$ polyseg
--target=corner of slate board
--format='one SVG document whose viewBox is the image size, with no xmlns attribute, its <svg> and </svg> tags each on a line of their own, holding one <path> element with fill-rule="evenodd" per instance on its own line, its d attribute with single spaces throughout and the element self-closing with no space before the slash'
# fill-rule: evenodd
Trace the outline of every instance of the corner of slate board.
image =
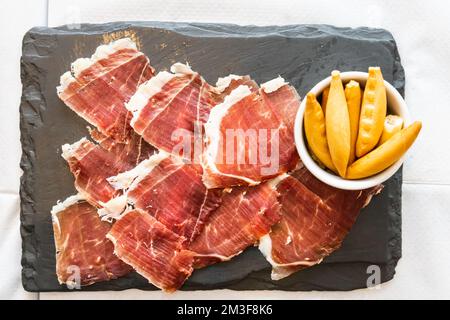
<svg viewBox="0 0 450 320">
<path fill-rule="evenodd" d="M 365 28 L 338 28 L 326 25 L 300 25 L 259 27 L 221 24 L 151 22 L 117 22 L 104 24 L 83 24 L 78 29 L 67 26 L 55 28 L 34 27 L 24 37 L 21 64 L 21 75 L 23 90 L 20 108 L 20 123 L 22 150 L 21 167 L 24 172 L 21 181 L 22 283 L 27 291 L 68 291 L 58 284 L 55 273 L 55 255 L 50 210 L 55 203 L 76 192 L 73 186 L 73 178 L 60 154 L 62 144 L 74 142 L 87 134 L 87 123 L 62 104 L 55 94 L 60 75 L 70 69 L 70 63 L 80 57 L 90 56 L 100 43 L 128 35 L 138 42 L 141 50 L 150 57 L 152 65 L 158 70 L 166 70 L 176 61 L 187 62 L 213 84 L 218 77 L 232 73 L 251 75 L 254 80 L 261 83 L 280 75 L 292 84 L 302 97 L 316 83 L 328 75 L 332 69 L 366 71 L 369 65 L 381 65 L 385 79 L 404 94 L 405 78 L 396 44 L 391 34 L 385 30 Z M 259 289 L 301 291 L 308 290 L 350 290 L 366 287 L 368 266 L 375 265 L 380 267 L 382 283 L 393 278 L 396 265 L 401 256 L 401 194 L 402 174 L 400 169 L 386 184 L 384 190 L 363 210 L 342 247 L 316 266 L 299 272 L 281 281 L 270 281 L 270 267 L 256 248 L 251 248 L 230 261 L 196 271 L 181 290 L 202 290 L 224 288 L 239 290 L 255 290 Z M 86 287 L 82 290 L 122 290 L 130 288 L 154 290 L 142 277 L 134 273 L 123 278 Z"/>
</svg>

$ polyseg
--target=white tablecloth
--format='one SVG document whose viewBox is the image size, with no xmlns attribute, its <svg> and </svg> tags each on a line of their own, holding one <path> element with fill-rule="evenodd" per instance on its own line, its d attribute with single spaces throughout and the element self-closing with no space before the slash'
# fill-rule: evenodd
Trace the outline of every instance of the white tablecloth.
<svg viewBox="0 0 450 320">
<path fill-rule="evenodd" d="M 413 117 L 423 121 L 422 133 L 412 150 L 404 168 L 403 205 L 403 256 L 398 265 L 396 278 L 377 289 L 346 292 L 309 292 L 303 293 L 272 291 L 254 291 L 236 292 L 227 290 L 184 292 L 169 295 L 158 292 L 146 292 L 131 290 L 121 292 L 75 293 L 43 293 L 39 295 L 24 292 L 20 283 L 20 269 L 19 206 L 18 202 L 20 146 L 18 124 L 18 110 L 21 88 L 19 76 L 19 63 L 21 38 L 26 30 L 35 25 L 47 25 L 47 1 L 17 1 L 4 3 L 1 15 L 2 31 L 0 74 L 2 82 L 0 103 L 3 114 L 0 121 L 0 206 L 3 210 L 0 222 L 0 298 L 160 298 L 165 299 L 188 298 L 265 298 L 269 299 L 298 298 L 324 299 L 329 298 L 450 298 L 450 278 L 447 274 L 447 268 L 450 264 L 450 214 L 447 203 L 450 196 L 450 145 L 449 123 L 450 111 L 450 59 L 450 7 L 448 2 L 431 0 L 423 1 L 322 1 L 284 1 L 240 0 L 216 1 L 199 0 L 191 1 L 157 0 L 150 1 L 136 0 L 121 1 L 115 0 L 93 1 L 48 0 L 48 26 L 54 26 L 76 22 L 101 22 L 135 20 L 190 21 L 264 25 L 285 24 L 320 23 L 352 27 L 365 26 L 386 28 L 393 33 L 398 45 L 407 80 L 406 99 Z"/>
</svg>

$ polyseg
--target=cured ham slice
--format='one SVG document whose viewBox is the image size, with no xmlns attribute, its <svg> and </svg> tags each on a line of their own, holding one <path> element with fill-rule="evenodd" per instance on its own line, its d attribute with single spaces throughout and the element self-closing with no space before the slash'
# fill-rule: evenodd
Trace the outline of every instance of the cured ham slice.
<svg viewBox="0 0 450 320">
<path fill-rule="evenodd" d="M 62 146 L 62 156 L 68 163 L 71 171 L 75 178 L 75 187 L 91 204 L 98 206 L 121 194 L 111 186 L 106 179 L 119 173 L 133 168 L 136 164 L 145 155 L 147 158 L 152 149 L 147 145 L 143 147 L 139 145 L 138 136 L 134 136 L 128 143 L 111 142 L 110 138 L 106 138 L 100 142 L 105 148 L 95 144 L 84 138 L 70 145 L 66 144 Z M 93 132 L 93 136 L 100 140 L 102 136 L 96 132 Z"/>
<path fill-rule="evenodd" d="M 341 212 L 349 212 L 358 211 L 369 204 L 373 196 L 381 192 L 384 186 L 380 185 L 369 189 L 352 191 L 339 189 L 330 186 L 322 182 L 316 178 L 301 164 L 298 169 L 290 174 L 295 178 L 300 181 L 310 190 L 316 194 L 329 206 Z"/>
<path fill-rule="evenodd" d="M 124 192 L 123 196 L 116 198 L 105 204 L 105 208 L 100 210 L 100 214 L 108 218 L 118 217 L 128 206 L 141 209 L 155 218 L 169 229 L 179 235 L 184 237 L 189 243 L 199 234 L 210 213 L 220 206 L 222 190 L 208 190 L 201 181 L 202 169 L 200 165 L 184 163 L 180 158 L 171 156 L 163 150 L 141 163 L 133 169 L 108 179 L 112 186 Z"/>
<path fill-rule="evenodd" d="M 61 76 L 61 83 L 57 90 L 58 95 L 62 101 L 80 116 L 93 125 L 103 134 L 123 142 L 128 138 L 132 130 L 129 124 L 131 115 L 125 107 L 126 103 L 136 91 L 139 85 L 152 77 L 155 70 L 150 66 L 148 58 L 143 53 L 138 51 L 134 42 L 127 38 L 123 38 L 106 45 L 99 46 L 91 58 L 81 58 L 72 63 L 71 70 Z"/>
<path fill-rule="evenodd" d="M 130 167 L 134 167 L 142 161 L 146 159 L 156 151 L 153 147 L 143 140 L 143 138 L 136 134 L 137 133 L 132 132 L 126 141 L 122 142 L 115 140 L 112 138 L 104 135 L 95 129 L 90 131 L 91 138 L 103 149 L 111 153 L 116 157 L 118 161 L 122 163 L 129 164 Z"/>
<path fill-rule="evenodd" d="M 295 89 L 280 77 L 262 85 L 258 92 L 252 92 L 246 85 L 241 85 L 230 93 L 222 103 L 213 108 L 205 125 L 206 143 L 207 144 L 203 159 L 204 174 L 203 181 L 208 188 L 228 187 L 238 185 L 254 185 L 295 168 L 299 159 L 295 148 L 293 126 L 296 113 L 300 103 L 299 97 Z"/>
<path fill-rule="evenodd" d="M 184 239 L 167 228 L 150 215 L 142 210 L 134 210 L 126 213 L 114 224 L 107 236 L 114 244 L 115 250 L 115 254 L 122 260 L 133 267 L 136 271 L 147 279 L 151 283 L 161 289 L 169 292 L 174 291 L 182 285 L 192 272 L 193 252 L 184 249 Z"/>
<path fill-rule="evenodd" d="M 54 206 L 52 210 L 52 217 L 56 251 L 56 271 L 59 283 L 73 287 L 79 285 L 85 286 L 97 282 L 115 279 L 131 272 L 132 268 L 117 258 L 113 253 L 114 247 L 111 241 L 106 238 L 106 235 L 112 226 L 108 223 L 101 221 L 97 213 L 97 209 L 84 200 L 80 195 L 76 195 L 70 197 L 63 202 Z"/>
<path fill-rule="evenodd" d="M 275 224 L 280 218 L 280 208 L 277 198 L 277 193 L 271 185 L 265 183 L 258 186 L 250 188 L 244 187 L 233 188 L 229 193 L 225 193 L 222 200 L 222 205 L 215 211 L 211 215 L 203 230 L 190 246 L 189 249 L 196 253 L 195 260 L 195 267 L 200 268 L 217 262 L 230 260 L 233 257 L 241 253 L 244 249 L 257 243 L 259 239 L 270 231 L 271 226 Z"/>
<path fill-rule="evenodd" d="M 272 280 L 278 280 L 284 278 L 297 271 L 319 263 L 327 256 L 341 246 L 342 242 L 352 227 L 361 209 L 369 203 L 373 195 L 380 191 L 381 187 L 358 191 L 352 191 L 336 189 L 321 182 L 314 177 L 303 167 L 296 171 L 291 175 L 285 175 L 274 179 L 279 195 L 278 199 L 281 205 L 281 221 L 273 227 L 271 233 L 263 236 L 260 241 L 259 249 L 272 265 Z"/>
<path fill-rule="evenodd" d="M 211 108 L 222 101 L 229 92 L 241 84 L 245 84 L 254 89 L 258 86 L 250 78 L 233 75 L 218 80 L 217 87 L 210 86 L 198 73 L 191 70 L 189 66 L 177 63 L 171 67 L 171 73 L 164 71 L 159 73 L 154 77 L 140 86 L 126 107 L 133 113 L 131 124 L 135 131 L 144 138 L 147 142 L 161 150 L 180 156 L 194 163 L 199 163 L 202 152 L 202 146 L 203 125 L 208 118 Z"/>
</svg>

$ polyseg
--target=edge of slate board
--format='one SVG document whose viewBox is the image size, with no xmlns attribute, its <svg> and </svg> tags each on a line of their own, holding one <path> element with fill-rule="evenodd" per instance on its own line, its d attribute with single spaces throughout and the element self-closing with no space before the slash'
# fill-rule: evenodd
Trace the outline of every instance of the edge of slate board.
<svg viewBox="0 0 450 320">
<path fill-rule="evenodd" d="M 21 60 L 21 76 L 23 90 L 20 107 L 20 123 L 22 150 L 20 166 L 23 171 L 20 184 L 22 253 L 22 286 L 28 291 L 68 291 L 63 285 L 52 289 L 44 288 L 34 280 L 37 274 L 35 264 L 40 255 L 35 234 L 35 204 L 38 200 L 33 197 L 33 190 L 35 186 L 34 168 L 37 161 L 32 132 L 36 128 L 43 125 L 44 112 L 47 107 L 42 87 L 47 70 L 40 69 L 38 60 L 47 54 L 45 46 L 35 46 L 33 42 L 43 37 L 51 48 L 52 36 L 102 34 L 138 28 L 154 28 L 171 31 L 185 36 L 218 38 L 267 37 L 301 38 L 310 39 L 334 36 L 365 40 L 380 41 L 393 47 L 394 63 L 392 84 L 404 95 L 405 78 L 397 48 L 393 37 L 387 30 L 362 27 L 358 28 L 339 28 L 327 25 L 254 26 L 242 26 L 227 24 L 152 22 L 115 22 L 104 24 L 83 24 L 76 28 L 64 26 L 54 28 L 40 27 L 33 28 L 25 34 L 23 41 L 23 54 Z M 254 247 L 234 259 L 245 263 L 246 258 L 257 261 L 255 270 L 234 280 L 217 283 L 201 279 L 200 271 L 196 272 L 180 290 L 193 290 L 227 288 L 237 290 L 259 290 L 257 289 L 300 291 L 319 290 L 350 290 L 364 287 L 369 274 L 361 273 L 354 274 L 354 269 L 365 270 L 372 264 L 362 261 L 340 263 L 327 259 L 320 265 L 301 271 L 302 279 L 297 280 L 292 276 L 278 282 L 270 280 L 270 267 Z M 390 223 L 387 227 L 393 235 L 388 241 L 390 255 L 388 263 L 379 264 L 381 271 L 381 283 L 393 279 L 398 261 L 401 257 L 401 192 L 402 174 L 401 169 L 387 183 L 384 192 L 390 192 L 388 196 L 392 210 Z M 123 278 L 82 288 L 85 290 L 121 290 L 131 288 L 150 290 L 156 289 L 138 275 L 131 274 Z M 214 276 L 220 275 L 220 268 L 226 270 L 228 262 L 214 266 L 219 270 Z M 320 273 L 327 274 L 328 278 L 316 277 Z M 333 278 L 332 274 L 339 275 L 340 279 Z"/>
</svg>

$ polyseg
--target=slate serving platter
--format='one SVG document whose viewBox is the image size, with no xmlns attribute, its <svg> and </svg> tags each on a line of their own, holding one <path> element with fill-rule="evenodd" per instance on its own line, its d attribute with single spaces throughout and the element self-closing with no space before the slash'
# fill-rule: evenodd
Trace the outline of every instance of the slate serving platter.
<svg viewBox="0 0 450 320">
<path fill-rule="evenodd" d="M 24 172 L 21 181 L 21 233 L 23 241 L 22 280 L 24 288 L 29 291 L 63 291 L 68 289 L 58 284 L 55 273 L 55 252 L 50 211 L 55 202 L 75 193 L 72 176 L 65 162 L 60 156 L 62 144 L 76 141 L 87 134 L 87 123 L 68 108 L 58 99 L 55 88 L 59 83 L 59 76 L 70 68 L 70 63 L 80 57 L 89 57 L 98 45 L 125 36 L 133 38 L 143 52 L 147 54 L 156 70 L 167 70 L 175 61 L 187 62 L 211 83 L 215 83 L 218 77 L 230 74 L 249 74 L 259 84 L 280 75 L 294 86 L 303 97 L 312 86 L 325 77 L 334 69 L 366 71 L 368 66 L 381 65 L 385 79 L 404 94 L 405 78 L 396 44 L 391 34 L 385 30 L 364 28 L 338 28 L 326 25 L 298 25 L 265 27 L 209 24 L 146 22 L 116 22 L 96 25 L 86 24 L 53 28 L 35 27 L 24 35 L 21 68 L 23 91 L 20 108 L 22 153 L 21 166 Z M 401 256 L 401 196 L 402 174 L 400 169 L 385 185 L 384 190 L 363 210 L 342 247 L 318 265 L 279 281 L 270 281 L 270 266 L 256 248 L 251 248 L 229 262 L 221 263 L 195 272 L 180 290 L 192 290 L 226 288 L 240 290 L 272 289 L 285 290 L 348 290 L 366 287 L 371 265 L 379 266 L 382 283 L 393 278 L 396 265 Z M 119 290 L 133 288 L 152 290 L 156 289 L 139 275 L 133 273 L 123 278 L 86 287 L 81 290 Z"/>
</svg>

